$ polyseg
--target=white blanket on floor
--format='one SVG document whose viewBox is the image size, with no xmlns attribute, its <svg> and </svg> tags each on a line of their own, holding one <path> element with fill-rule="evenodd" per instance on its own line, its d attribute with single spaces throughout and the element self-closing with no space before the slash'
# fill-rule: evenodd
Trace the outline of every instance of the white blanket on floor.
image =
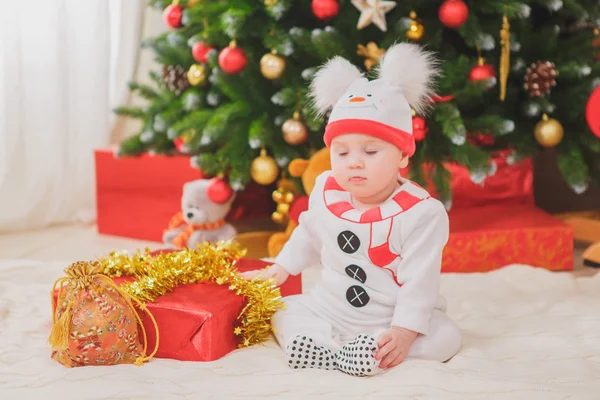
<svg viewBox="0 0 600 400">
<path fill-rule="evenodd" d="M 66 264 L 19 261 L 0 261 L 0 396 L 3 400 L 22 399 L 172 399 L 287 398 L 344 398 L 377 399 L 382 398 L 455 399 L 476 398 L 563 399 L 597 399 L 600 392 L 600 273 L 591 278 L 575 278 L 567 273 L 554 273 L 525 266 L 514 265 L 486 274 L 443 274 L 442 291 L 449 303 L 449 313 L 464 331 L 464 345 L 460 353 L 447 363 L 408 361 L 380 376 L 369 378 L 351 377 L 336 371 L 292 370 L 287 367 L 281 350 L 273 340 L 261 345 L 236 351 L 215 362 L 203 363 L 182 362 L 164 359 L 154 359 L 143 367 L 127 365 L 105 367 L 65 368 L 49 357 L 50 349 L 46 342 L 50 326 L 50 289 L 54 279 L 60 276 Z M 304 275 L 305 284 L 310 285 L 318 276 L 318 270 L 313 269 Z"/>
</svg>

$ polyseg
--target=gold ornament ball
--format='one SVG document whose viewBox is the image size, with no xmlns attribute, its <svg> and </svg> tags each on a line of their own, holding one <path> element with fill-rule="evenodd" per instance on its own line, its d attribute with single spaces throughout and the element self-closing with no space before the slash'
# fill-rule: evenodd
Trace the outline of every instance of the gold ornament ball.
<svg viewBox="0 0 600 400">
<path fill-rule="evenodd" d="M 266 150 L 262 150 L 260 156 L 254 159 L 251 165 L 251 176 L 254 181 L 262 185 L 268 185 L 274 182 L 278 177 L 279 173 L 279 169 L 274 159 L 266 154 Z"/>
<path fill-rule="evenodd" d="M 536 140 L 544 147 L 554 147 L 560 143 L 564 135 L 564 129 L 560 122 L 555 119 L 550 118 L 544 113 L 542 120 L 536 124 L 534 131 Z"/>
<path fill-rule="evenodd" d="M 411 11 L 409 16 L 411 20 L 409 28 L 406 33 L 406 37 L 411 40 L 415 41 L 419 41 L 423 37 L 424 31 L 424 26 L 417 21 L 417 15 L 415 11 Z"/>
<path fill-rule="evenodd" d="M 294 201 L 295 197 L 294 193 L 292 192 L 286 192 L 284 195 L 284 202 L 288 204 L 290 204 Z"/>
<path fill-rule="evenodd" d="M 273 191 L 272 196 L 273 201 L 277 203 L 281 202 L 284 196 L 282 192 L 278 190 L 274 190 L 276 191 Z"/>
<path fill-rule="evenodd" d="M 287 215 L 289 213 L 290 205 L 285 203 L 279 203 L 277 207 L 277 212 L 283 215 Z"/>
<path fill-rule="evenodd" d="M 411 40 L 416 41 L 418 41 L 423 37 L 424 33 L 424 27 L 423 25 L 416 22 L 412 22 L 407 32 L 406 33 L 406 37 Z"/>
<path fill-rule="evenodd" d="M 284 222 L 285 218 L 283 215 L 277 212 L 273 212 L 272 215 L 272 220 L 276 223 L 280 224 Z"/>
<path fill-rule="evenodd" d="M 286 120 L 282 127 L 282 131 L 284 140 L 289 144 L 294 145 L 298 145 L 304 143 L 308 138 L 308 130 L 305 124 L 301 120 L 294 118 Z"/>
<path fill-rule="evenodd" d="M 278 55 L 270 53 L 267 53 L 261 58 L 260 63 L 260 69 L 263 76 L 268 79 L 273 80 L 279 79 L 284 73 L 286 68 L 286 62 L 284 58 Z"/>
<path fill-rule="evenodd" d="M 195 64 L 190 67 L 187 75 L 189 83 L 193 86 L 198 86 L 206 81 L 206 67 L 201 64 Z"/>
</svg>

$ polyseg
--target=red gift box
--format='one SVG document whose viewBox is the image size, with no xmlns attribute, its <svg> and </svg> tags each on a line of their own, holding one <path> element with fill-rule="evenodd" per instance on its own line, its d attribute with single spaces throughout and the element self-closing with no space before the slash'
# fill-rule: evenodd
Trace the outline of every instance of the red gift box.
<svg viewBox="0 0 600 400">
<path fill-rule="evenodd" d="M 455 163 L 444 163 L 445 168 L 451 173 L 452 204 L 449 212 L 450 226 L 450 237 L 443 254 L 442 272 L 484 272 L 500 268 L 510 264 L 525 264 L 552 270 L 573 270 L 574 234 L 572 227 L 535 206 L 533 187 L 533 164 L 530 158 L 513 163 L 509 163 L 510 150 L 496 152 L 491 158 L 496 170 L 480 184 L 473 182 L 468 169 Z M 430 167 L 424 167 L 424 171 L 430 193 L 439 199 L 429 175 Z"/>
<path fill-rule="evenodd" d="M 136 157 L 115 157 L 113 149 L 99 149 L 95 151 L 97 214 L 97 224 L 99 233 L 158 242 L 162 242 L 163 231 L 167 228 L 172 217 L 181 210 L 181 199 L 183 183 L 203 178 L 202 172 L 191 166 L 190 157 L 182 155 L 172 156 L 144 154 Z M 250 183 L 245 190 L 238 193 L 228 220 L 239 218 L 253 218 L 269 216 L 271 212 L 270 195 L 266 187 Z"/>
<path fill-rule="evenodd" d="M 513 204 L 534 204 L 533 180 L 534 174 L 531 157 L 514 163 L 509 163 L 510 151 L 499 151 L 492 156 L 491 160 L 495 165 L 495 172 L 487 177 L 480 185 L 472 181 L 469 170 L 464 166 L 454 163 L 444 163 L 445 168 L 451 173 L 452 209 L 476 207 L 485 205 L 500 204 L 506 205 Z M 428 190 L 434 197 L 439 198 L 428 172 L 425 167 L 425 176 L 428 183 Z"/>
<path fill-rule="evenodd" d="M 513 263 L 524 264 L 554 270 L 573 270 L 574 232 L 571 226 L 530 204 L 497 204 L 477 207 L 452 209 L 449 213 L 450 225 L 450 238 L 444 250 L 442 272 L 484 272 L 500 268 Z"/>
<path fill-rule="evenodd" d="M 237 348 L 239 343 L 239 337 L 234 334 L 237 319 L 246 303 L 245 298 L 228 289 L 228 285 L 206 284 L 185 284 L 177 287 L 167 295 L 159 297 L 155 302 L 145 304 L 155 318 L 159 333 L 159 347 L 155 357 L 189 361 L 212 361 L 220 358 Z M 283 297 L 302 293 L 301 275 L 289 277 L 284 284 L 279 287 Z M 265 262 L 246 258 L 241 258 L 237 265 L 238 270 L 242 272 L 264 268 L 270 264 Z M 142 315 L 143 324 L 148 338 L 148 349 L 152 350 L 156 342 L 155 328 L 149 317 Z M 123 282 L 126 278 L 114 278 L 115 283 Z M 58 289 L 53 300 L 57 301 Z"/>
</svg>

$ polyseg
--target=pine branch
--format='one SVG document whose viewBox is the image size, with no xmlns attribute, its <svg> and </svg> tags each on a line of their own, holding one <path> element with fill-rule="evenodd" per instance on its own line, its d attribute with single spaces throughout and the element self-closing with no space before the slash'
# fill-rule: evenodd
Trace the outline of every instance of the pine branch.
<svg viewBox="0 0 600 400">
<path fill-rule="evenodd" d="M 248 143 L 251 149 L 258 149 L 267 145 L 271 140 L 274 135 L 274 129 L 272 125 L 269 121 L 269 117 L 267 113 L 265 113 L 259 118 L 254 120 L 250 125 L 248 136 Z"/>
<path fill-rule="evenodd" d="M 266 7 L 268 13 L 275 21 L 279 21 L 287 14 L 293 3 L 293 0 L 279 0 L 275 2 L 275 4 L 271 6 Z"/>
<path fill-rule="evenodd" d="M 581 133 L 581 140 L 582 144 L 590 150 L 595 153 L 600 153 L 600 139 L 595 136 L 588 128 L 585 132 Z"/>
<path fill-rule="evenodd" d="M 156 53 L 156 57 L 159 62 L 164 65 L 180 65 L 184 67 L 189 67 L 194 61 L 190 51 L 187 47 L 177 47 L 172 45 L 169 41 L 167 37 L 168 34 L 163 34 L 155 39 L 147 42 L 146 46 L 149 46 Z"/>
<path fill-rule="evenodd" d="M 286 87 L 275 93 L 271 98 L 271 102 L 276 105 L 283 107 L 288 107 L 296 105 L 299 97 L 297 91 L 292 88 Z"/>
<path fill-rule="evenodd" d="M 307 102 L 305 98 L 304 105 L 302 109 L 302 114 L 305 118 L 305 122 L 308 128 L 313 132 L 315 132 L 321 135 L 323 134 L 324 122 L 324 118 L 317 115 L 311 103 Z"/>
<path fill-rule="evenodd" d="M 466 22 L 457 31 L 470 48 L 476 48 L 479 44 L 478 40 L 480 35 L 483 30 L 478 17 L 476 15 L 470 14 Z"/>
<path fill-rule="evenodd" d="M 465 121 L 465 126 L 469 132 L 473 132 L 490 133 L 496 135 L 501 135 L 509 133 L 514 129 L 514 122 L 507 120 L 497 115 L 485 115 L 469 120 Z"/>
<path fill-rule="evenodd" d="M 438 160 L 435 164 L 435 168 L 433 177 L 433 181 L 437 192 L 440 193 L 440 199 L 445 202 L 452 198 L 452 191 L 451 189 L 452 177 L 449 171 L 445 167 L 442 162 Z"/>
<path fill-rule="evenodd" d="M 155 153 L 160 154 L 171 154 L 175 148 L 174 147 L 174 143 L 170 140 L 165 132 L 156 132 L 152 142 L 152 149 Z"/>
<path fill-rule="evenodd" d="M 148 85 L 139 83 L 134 81 L 129 82 L 128 86 L 131 91 L 135 91 L 142 97 L 149 100 L 154 100 L 160 96 L 158 92 Z"/>
<path fill-rule="evenodd" d="M 127 116 L 136 119 L 143 119 L 147 116 L 145 112 L 142 108 L 133 106 L 122 106 L 114 109 L 113 112 L 114 112 L 118 115 L 123 116 Z"/>
<path fill-rule="evenodd" d="M 198 155 L 196 160 L 196 164 L 201 171 L 209 176 L 213 176 L 217 175 L 220 171 L 220 165 L 218 161 L 217 156 L 213 153 L 204 152 Z"/>
<path fill-rule="evenodd" d="M 185 131 L 189 129 L 193 129 L 198 132 L 201 132 L 213 114 L 212 110 L 206 109 L 208 110 L 201 110 L 193 112 L 178 120 L 169 127 L 168 132 L 168 137 L 173 140 L 181 135 Z M 192 142 L 190 142 L 190 147 L 193 151 L 196 150 L 193 145 L 191 147 Z"/>
<path fill-rule="evenodd" d="M 243 119 L 249 115 L 249 104 L 242 102 L 237 102 L 224 105 L 215 110 L 214 113 L 206 124 L 202 132 L 201 144 L 205 146 L 209 145 L 214 146 L 223 143 L 228 137 L 228 131 L 231 127 L 230 124 L 233 120 L 237 120 L 238 124 L 249 125 L 243 123 Z"/>
<path fill-rule="evenodd" d="M 559 146 L 558 153 L 558 166 L 563 178 L 571 188 L 576 188 L 589 183 L 590 179 L 588 167 L 584 160 L 583 155 L 580 148 L 576 147 L 570 142 L 563 146 Z"/>
<path fill-rule="evenodd" d="M 463 145 L 466 141 L 466 129 L 459 111 L 454 105 L 447 103 L 442 103 L 437 106 L 434 114 L 435 120 L 442 126 L 442 133 L 456 145 L 459 146 Z"/>
<path fill-rule="evenodd" d="M 135 135 L 128 138 L 121 142 L 117 154 L 119 156 L 136 156 L 142 154 L 146 151 L 146 147 L 141 141 L 139 135 Z"/>
<path fill-rule="evenodd" d="M 226 35 L 233 39 L 240 38 L 244 29 L 243 29 L 248 18 L 252 14 L 252 9 L 248 3 L 245 3 L 235 8 L 232 4 L 229 9 L 221 15 L 220 23 Z"/>
<path fill-rule="evenodd" d="M 280 30 L 271 34 L 266 35 L 263 40 L 264 48 L 275 50 L 279 54 L 288 57 L 294 54 L 295 47 L 294 42 L 290 34 L 286 32 Z"/>
<path fill-rule="evenodd" d="M 218 152 L 218 156 L 222 161 L 223 168 L 227 165 L 227 170 L 231 184 L 235 187 L 240 188 L 244 187 L 251 180 L 250 171 L 251 164 L 254 158 L 254 152 L 248 150 L 247 144 L 245 139 L 246 137 L 247 126 L 238 124 L 233 127 L 231 138 Z"/>
<path fill-rule="evenodd" d="M 477 171 L 487 170 L 489 161 L 489 155 L 484 151 L 469 144 L 466 140 L 466 129 L 459 111 L 451 103 L 444 103 L 437 106 L 434 116 L 436 122 L 441 126 L 443 135 L 447 137 L 455 146 L 450 146 L 449 151 L 451 160 L 461 165 L 468 167 L 470 171 L 479 172 Z"/>
<path fill-rule="evenodd" d="M 152 102 L 146 106 L 144 110 L 146 114 L 152 115 L 159 114 L 165 110 L 169 107 L 172 101 L 172 99 L 168 97 L 167 98 L 163 97 L 160 97 Z"/>
<path fill-rule="evenodd" d="M 163 81 L 162 80 L 162 75 L 158 73 L 155 71 L 150 71 L 149 74 L 150 79 L 156 84 L 158 85 L 162 85 Z"/>
<path fill-rule="evenodd" d="M 584 18 L 589 15 L 585 7 L 581 6 L 579 1 L 573 0 L 563 0 L 563 8 L 560 12 L 564 14 L 563 15 L 572 17 L 578 19 Z"/>
<path fill-rule="evenodd" d="M 214 82 L 213 84 L 218 87 L 221 92 L 231 101 L 241 101 L 252 102 L 253 100 L 246 90 L 247 86 L 244 84 L 244 80 L 239 76 L 230 75 L 218 68 L 215 68 L 212 72 L 211 78 Z"/>
<path fill-rule="evenodd" d="M 578 80 L 587 75 L 592 71 L 591 67 L 587 65 L 583 65 L 577 61 L 572 61 L 561 64 L 558 70 L 558 75 L 561 81 L 571 81 Z"/>
<path fill-rule="evenodd" d="M 453 94 L 456 96 L 460 96 L 460 91 L 456 89 L 465 87 L 469 88 L 474 86 L 468 79 L 470 69 L 473 67 L 473 62 L 468 57 L 461 55 L 454 60 L 445 62 L 441 65 L 442 70 L 441 73 L 441 79 L 439 79 L 436 85 L 438 93 L 445 94 Z M 482 87 L 481 92 L 483 92 L 483 86 L 481 83 L 473 87 Z"/>
<path fill-rule="evenodd" d="M 316 50 L 312 42 L 311 35 L 309 31 L 303 28 L 299 27 L 294 27 L 289 30 L 290 36 L 296 45 L 296 48 L 300 50 L 302 55 L 309 56 L 314 59 Z"/>
<path fill-rule="evenodd" d="M 150 6 L 159 10 L 162 10 L 172 3 L 171 2 L 170 0 L 148 0 Z"/>
<path fill-rule="evenodd" d="M 339 44 L 339 36 L 334 29 L 329 27 L 325 29 L 316 29 L 312 31 L 311 38 L 312 43 L 318 55 L 322 59 L 327 59 L 332 57 L 335 55 L 339 55 L 344 54 L 344 49 Z"/>
</svg>

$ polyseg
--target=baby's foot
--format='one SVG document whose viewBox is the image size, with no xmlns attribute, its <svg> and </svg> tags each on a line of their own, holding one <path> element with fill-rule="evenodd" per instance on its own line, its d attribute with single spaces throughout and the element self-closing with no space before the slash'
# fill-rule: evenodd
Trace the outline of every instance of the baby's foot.
<svg viewBox="0 0 600 400">
<path fill-rule="evenodd" d="M 336 368 L 335 361 L 335 356 L 331 350 L 323 346 L 316 345 L 314 341 L 309 337 L 300 335 L 295 337 L 292 343 L 287 345 L 285 351 L 286 359 L 290 368 L 298 369 L 307 368 L 315 368 L 319 369 L 332 370 Z"/>
<path fill-rule="evenodd" d="M 379 365 L 380 361 L 376 360 L 375 356 L 377 349 L 376 339 L 370 335 L 364 334 L 360 334 L 351 342 L 343 346 L 336 354 L 336 358 L 337 368 L 341 371 L 348 374 L 356 376 L 366 376 L 378 374 L 380 372 Z"/>
</svg>

